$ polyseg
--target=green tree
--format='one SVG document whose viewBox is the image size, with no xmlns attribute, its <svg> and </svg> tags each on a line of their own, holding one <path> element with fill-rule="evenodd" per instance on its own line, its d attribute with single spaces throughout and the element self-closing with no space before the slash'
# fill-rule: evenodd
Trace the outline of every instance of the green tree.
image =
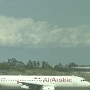
<svg viewBox="0 0 90 90">
<path fill-rule="evenodd" d="M 38 60 L 36 63 L 36 67 L 39 68 L 40 66 L 40 62 Z"/>
<path fill-rule="evenodd" d="M 78 65 L 75 63 L 73 62 L 68 65 L 69 68 L 73 67 L 77 67 Z"/>
<path fill-rule="evenodd" d="M 14 58 L 10 59 L 8 59 L 8 63 L 14 66 L 16 66 L 18 61 Z"/>
<path fill-rule="evenodd" d="M 28 61 L 26 66 L 29 68 L 33 68 L 33 62 L 30 60 Z"/>
</svg>

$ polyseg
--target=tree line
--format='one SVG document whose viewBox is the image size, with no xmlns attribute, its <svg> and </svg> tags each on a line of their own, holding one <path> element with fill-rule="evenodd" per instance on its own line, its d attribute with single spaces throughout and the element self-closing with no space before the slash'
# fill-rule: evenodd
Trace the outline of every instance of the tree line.
<svg viewBox="0 0 90 90">
<path fill-rule="evenodd" d="M 27 69 L 27 70 L 34 69 L 49 69 L 58 71 L 63 72 L 69 72 L 71 68 L 72 67 L 76 67 L 77 65 L 78 64 L 72 63 L 68 64 L 70 65 L 65 65 L 65 66 L 60 63 L 54 66 L 51 66 L 48 62 L 44 61 L 42 61 L 41 65 L 39 61 L 35 61 L 29 60 L 26 64 L 21 61 L 16 60 L 16 58 L 11 58 L 13 59 L 9 59 L 7 60 L 9 61 L 0 63 L 0 70 L 12 70 L 10 69 L 14 70 L 23 71 Z"/>
</svg>

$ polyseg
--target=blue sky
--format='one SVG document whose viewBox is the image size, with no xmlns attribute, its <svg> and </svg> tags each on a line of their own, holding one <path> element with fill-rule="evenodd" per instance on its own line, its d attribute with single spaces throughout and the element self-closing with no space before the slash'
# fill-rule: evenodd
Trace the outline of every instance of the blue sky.
<svg viewBox="0 0 90 90">
<path fill-rule="evenodd" d="M 88 65 L 90 65 L 90 0 L 0 0 L 0 60 L 1 62 L 6 61 L 11 58 L 15 58 L 19 61 L 26 63 L 30 60 L 35 61 L 46 61 L 50 63 L 51 65 L 55 65 L 59 63 L 66 64 L 68 64 L 72 62 L 83 65 L 83 64 Z"/>
</svg>

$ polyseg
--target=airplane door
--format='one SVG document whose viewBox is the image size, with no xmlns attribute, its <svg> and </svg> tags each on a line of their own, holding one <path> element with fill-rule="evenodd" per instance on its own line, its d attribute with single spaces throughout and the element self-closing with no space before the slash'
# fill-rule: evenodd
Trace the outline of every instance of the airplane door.
<svg viewBox="0 0 90 90">
<path fill-rule="evenodd" d="M 77 79 L 74 75 L 73 77 L 73 85 L 76 85 L 77 83 Z"/>
<path fill-rule="evenodd" d="M 4 82 L 6 81 L 6 78 L 1 78 L 1 81 Z"/>
</svg>

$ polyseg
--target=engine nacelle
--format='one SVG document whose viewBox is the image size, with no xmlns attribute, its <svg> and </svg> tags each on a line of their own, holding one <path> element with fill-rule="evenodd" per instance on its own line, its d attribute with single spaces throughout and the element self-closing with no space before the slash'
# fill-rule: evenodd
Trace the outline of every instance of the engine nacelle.
<svg viewBox="0 0 90 90">
<path fill-rule="evenodd" d="M 23 89 L 29 89 L 29 86 L 23 85 L 20 87 Z"/>
<path fill-rule="evenodd" d="M 44 86 L 40 89 L 43 90 L 54 90 L 54 86 Z"/>
</svg>

